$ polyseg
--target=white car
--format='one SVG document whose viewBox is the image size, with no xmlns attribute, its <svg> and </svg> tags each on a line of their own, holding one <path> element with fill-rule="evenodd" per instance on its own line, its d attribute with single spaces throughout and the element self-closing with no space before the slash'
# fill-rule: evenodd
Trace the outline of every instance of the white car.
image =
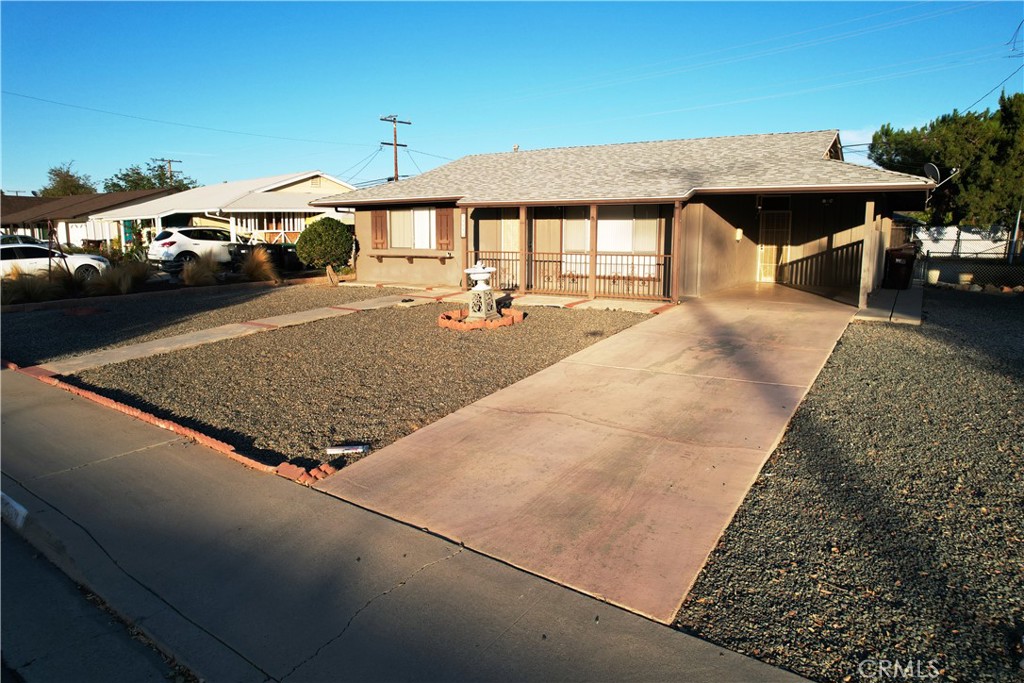
<svg viewBox="0 0 1024 683">
<path fill-rule="evenodd" d="M 2 244 L 0 248 L 0 276 L 8 277 L 15 268 L 26 274 L 46 273 L 50 267 L 61 268 L 66 267 L 72 274 L 85 280 L 93 278 L 110 266 L 109 261 L 102 256 L 90 254 L 62 254 L 45 246 L 32 244 Z"/>
<path fill-rule="evenodd" d="M 47 242 L 41 240 L 27 235 L 17 234 L 5 234 L 0 237 L 0 244 L 28 244 L 47 245 Z"/>
<path fill-rule="evenodd" d="M 150 263 L 164 271 L 171 272 L 180 271 L 186 263 L 211 252 L 217 262 L 226 264 L 232 262 L 232 245 L 229 231 L 220 228 L 200 227 L 176 227 L 163 229 L 152 241 L 148 250 L 147 257 Z"/>
</svg>

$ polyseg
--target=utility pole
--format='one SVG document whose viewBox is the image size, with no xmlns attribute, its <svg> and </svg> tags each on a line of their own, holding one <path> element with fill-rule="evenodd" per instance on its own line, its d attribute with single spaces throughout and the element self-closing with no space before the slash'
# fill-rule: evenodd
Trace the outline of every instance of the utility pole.
<svg viewBox="0 0 1024 683">
<path fill-rule="evenodd" d="M 393 142 L 382 142 L 381 145 L 392 146 L 394 149 L 394 174 L 392 181 L 396 182 L 399 178 L 398 157 L 398 147 L 407 147 L 407 145 L 397 143 L 397 124 L 411 125 L 411 121 L 406 121 L 398 120 L 397 115 L 391 115 L 379 117 L 381 121 L 391 122 L 393 126 Z"/>
<path fill-rule="evenodd" d="M 165 162 L 167 166 L 168 186 L 173 185 L 173 174 L 172 163 L 182 163 L 182 160 L 177 160 L 162 158 L 159 159 L 152 159 L 152 161 L 159 162 Z"/>
</svg>

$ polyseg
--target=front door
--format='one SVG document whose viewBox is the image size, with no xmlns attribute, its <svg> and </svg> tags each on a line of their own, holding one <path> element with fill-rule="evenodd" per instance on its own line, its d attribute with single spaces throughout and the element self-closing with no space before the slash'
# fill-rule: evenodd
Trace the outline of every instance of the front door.
<svg viewBox="0 0 1024 683">
<path fill-rule="evenodd" d="M 791 235 L 791 211 L 762 211 L 760 218 L 760 229 L 758 255 L 758 282 L 776 282 L 780 266 L 788 260 Z"/>
</svg>

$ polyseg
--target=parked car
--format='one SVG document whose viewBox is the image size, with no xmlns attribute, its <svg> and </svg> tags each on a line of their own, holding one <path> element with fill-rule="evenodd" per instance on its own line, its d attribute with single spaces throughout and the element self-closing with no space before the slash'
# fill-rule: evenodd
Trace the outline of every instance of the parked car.
<svg viewBox="0 0 1024 683">
<path fill-rule="evenodd" d="M 212 254 L 215 261 L 226 264 L 232 262 L 232 245 L 229 231 L 220 228 L 198 227 L 177 227 L 165 229 L 155 236 L 148 250 L 147 257 L 150 263 L 167 272 L 178 272 L 183 268 L 184 264 L 207 254 Z"/>
<path fill-rule="evenodd" d="M 15 244 L 26 244 L 47 245 L 47 242 L 38 239 L 27 235 L 17 234 L 3 234 L 0 238 L 0 245 Z"/>
<path fill-rule="evenodd" d="M 62 254 L 43 245 L 29 244 L 1 244 L 0 249 L 0 276 L 8 277 L 15 268 L 25 273 L 33 274 L 47 271 L 50 267 L 61 268 L 66 267 L 72 274 L 83 279 L 91 279 L 109 267 L 109 261 L 102 256 L 90 254 Z"/>
</svg>

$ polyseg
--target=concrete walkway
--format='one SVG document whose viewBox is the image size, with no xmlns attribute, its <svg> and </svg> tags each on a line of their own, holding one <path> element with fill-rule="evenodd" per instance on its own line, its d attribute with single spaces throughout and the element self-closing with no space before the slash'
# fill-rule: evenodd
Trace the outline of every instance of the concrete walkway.
<svg viewBox="0 0 1024 683">
<path fill-rule="evenodd" d="M 321 491 L 431 532 L 508 563 L 668 624 L 714 547 L 854 313 L 853 308 L 802 292 L 774 285 L 753 285 L 689 302 L 620 333 L 418 431 L 315 485 Z"/>
<path fill-rule="evenodd" d="M 856 319 L 860 321 L 877 322 L 886 322 L 902 324 L 920 325 L 922 320 L 923 296 L 923 287 L 918 283 L 905 290 L 885 289 L 875 290 L 869 294 L 867 306 L 856 314 Z"/>
<path fill-rule="evenodd" d="M 277 477 L 244 468 L 209 449 L 16 372 L 0 371 L 0 438 L 4 518 L 73 578 L 104 598 L 109 605 L 206 681 L 458 680 L 800 681 L 798 677 L 717 647 L 515 569 L 447 541 Z M 10 628 L 31 629 L 24 616 Z M 11 618 L 4 597 L 4 632 Z"/>
</svg>

